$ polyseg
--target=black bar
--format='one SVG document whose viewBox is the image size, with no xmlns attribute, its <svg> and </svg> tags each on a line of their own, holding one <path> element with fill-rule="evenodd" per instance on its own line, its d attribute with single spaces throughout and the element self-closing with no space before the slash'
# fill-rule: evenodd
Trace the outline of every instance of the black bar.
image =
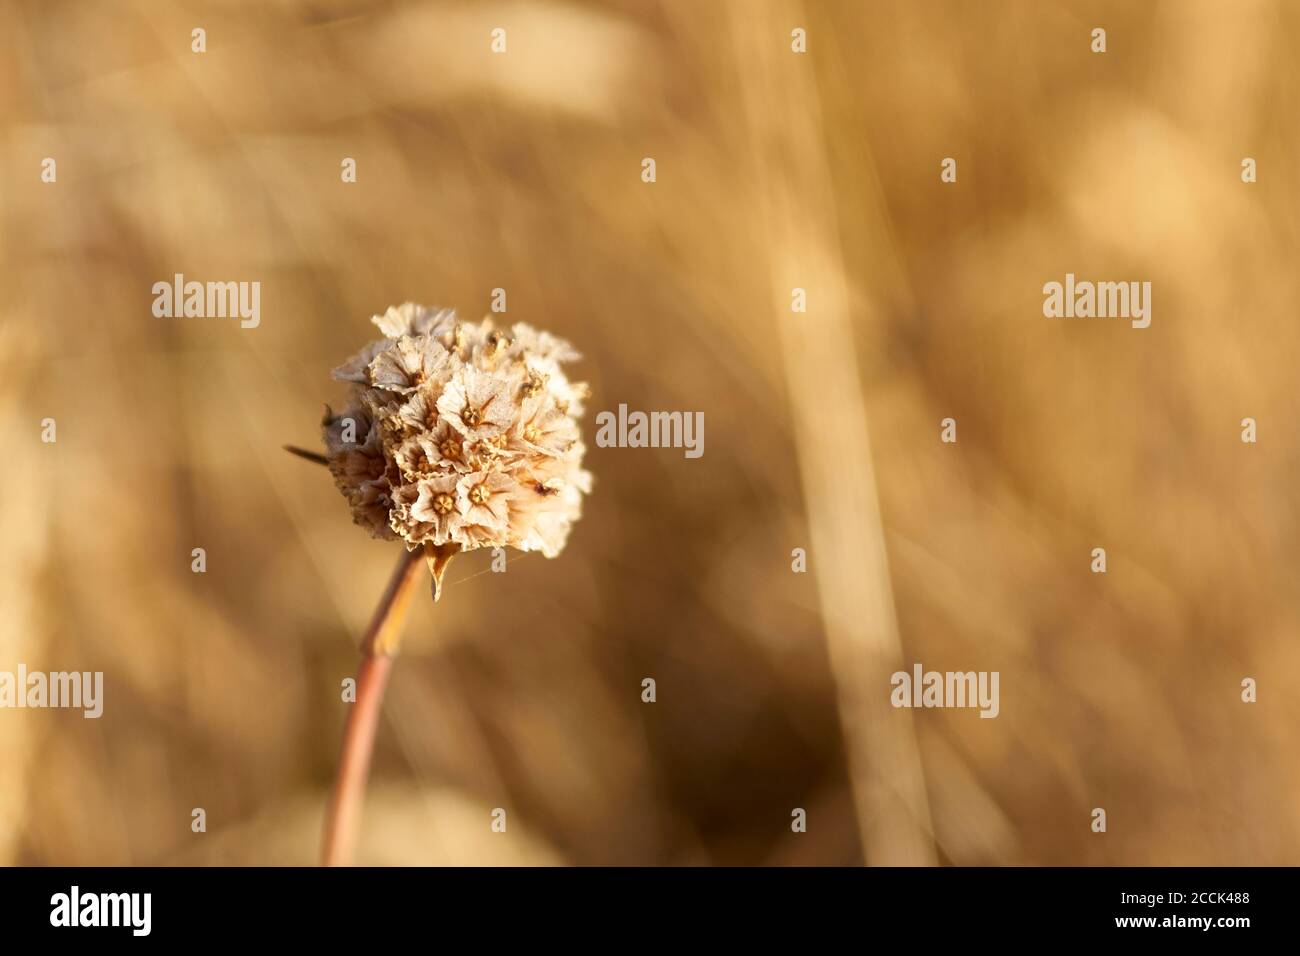
<svg viewBox="0 0 1300 956">
<path fill-rule="evenodd" d="M 921 869 L 284 869 L 32 868 L 0 870 L 0 923 L 7 942 L 19 940 L 97 945 L 101 942 L 222 944 L 271 941 L 360 945 L 410 936 L 440 947 L 476 940 L 486 947 L 513 936 L 532 943 L 587 940 L 621 950 L 622 943 L 714 938 L 760 942 L 838 940 L 865 951 L 884 939 L 965 940 L 973 944 L 1084 938 L 1179 946 L 1202 939 L 1229 946 L 1257 932 L 1275 936 L 1286 931 L 1296 884 L 1294 869 L 1061 868 Z M 53 926 L 52 920 L 69 922 L 73 886 L 78 887 L 79 918 L 118 913 L 118 926 Z M 100 894 L 149 894 L 148 935 L 142 934 L 144 897 L 103 899 Z"/>
</svg>

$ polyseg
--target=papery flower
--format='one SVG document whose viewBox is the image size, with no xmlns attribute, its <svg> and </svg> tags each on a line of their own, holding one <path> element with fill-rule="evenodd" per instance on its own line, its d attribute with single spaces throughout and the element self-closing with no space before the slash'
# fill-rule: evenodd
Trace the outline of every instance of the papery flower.
<svg viewBox="0 0 1300 956">
<path fill-rule="evenodd" d="M 379 353 L 391 347 L 395 341 L 391 339 L 382 339 L 368 344 L 360 351 L 332 371 L 331 376 L 338 380 L 368 384 L 370 380 L 369 369 L 371 363 Z"/>
<path fill-rule="evenodd" d="M 516 483 L 503 471 L 481 471 L 460 477 L 457 483 L 458 498 L 457 505 L 467 525 L 484 528 L 494 533 L 503 533 L 507 527 L 511 503 L 516 493 Z"/>
<path fill-rule="evenodd" d="M 578 422 L 587 386 L 569 381 L 561 366 L 579 357 L 567 342 L 523 324 L 499 331 L 489 317 L 476 325 L 458 321 L 453 310 L 425 308 L 407 302 L 371 319 L 383 335 L 333 371 L 333 377 L 354 386 L 349 410 L 337 416 L 327 410 L 323 428 L 327 463 L 357 522 L 379 538 L 401 538 L 411 551 L 429 544 L 464 549 L 509 546 L 554 557 L 563 547 L 572 524 L 581 514 L 582 496 L 591 489 L 591 476 L 581 466 L 584 449 Z"/>
<path fill-rule="evenodd" d="M 428 527 L 428 537 L 418 539 L 440 545 L 463 539 L 464 519 L 457 506 L 457 489 L 458 475 L 448 474 L 421 480 L 416 487 L 416 499 L 410 510 L 410 516 L 415 522 Z M 414 531 L 419 534 L 423 529 L 415 526 Z"/>
<path fill-rule="evenodd" d="M 438 526 L 427 511 L 422 508 L 419 514 L 414 513 L 421 496 L 421 487 L 419 481 L 399 485 L 392 497 L 392 505 L 387 516 L 389 527 L 393 534 L 411 544 L 423 544 L 432 542 Z"/>
<path fill-rule="evenodd" d="M 428 336 L 441 343 L 443 336 L 454 328 L 457 322 L 454 310 L 428 308 L 409 303 L 400 306 L 390 307 L 383 316 L 375 316 L 372 321 L 384 335 L 394 339 L 403 336 Z"/>
<path fill-rule="evenodd" d="M 421 479 L 447 473 L 436 444 L 428 432 L 414 434 L 394 449 L 394 461 L 400 472 L 404 482 L 415 482 Z"/>
<path fill-rule="evenodd" d="M 519 449 L 527 453 L 534 453 L 554 457 L 562 456 L 571 449 L 581 436 L 574 418 L 560 411 L 553 394 L 544 390 L 536 394 L 525 397 L 520 405 L 520 412 L 510 433 L 510 447 Z"/>
<path fill-rule="evenodd" d="M 519 376 L 512 370 L 482 370 L 471 365 L 462 365 L 450 378 L 437 400 L 438 412 L 470 441 L 489 439 L 505 433 L 517 420 L 520 410 L 514 393 L 518 386 Z"/>
<path fill-rule="evenodd" d="M 452 361 L 448 350 L 428 336 L 403 336 L 392 345 L 378 352 L 368 366 L 369 382 L 375 387 L 404 394 L 412 392 L 425 382 L 436 381 L 444 377 L 441 372 Z"/>
</svg>

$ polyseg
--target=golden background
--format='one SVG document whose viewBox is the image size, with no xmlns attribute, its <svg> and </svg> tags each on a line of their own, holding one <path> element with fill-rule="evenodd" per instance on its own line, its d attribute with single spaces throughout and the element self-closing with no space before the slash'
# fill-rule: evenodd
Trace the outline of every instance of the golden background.
<svg viewBox="0 0 1300 956">
<path fill-rule="evenodd" d="M 1300 864 L 1300 677 L 1296 406 L 1300 4 L 1292 2 L 461 2 L 149 2 L 0 4 L 0 403 L 7 464 L 0 508 L 0 669 L 103 670 L 106 713 L 0 710 L 0 862 L 27 864 L 311 864 L 345 715 L 338 691 L 397 553 L 355 528 L 326 471 L 282 452 L 283 442 L 318 447 L 321 406 L 345 396 L 328 371 L 374 336 L 368 317 L 406 299 L 486 314 L 493 287 L 508 290 L 508 315 L 569 337 L 586 356 L 573 373 L 593 385 L 586 439 L 599 409 L 704 411 L 706 451 L 590 448 L 596 490 L 560 559 L 528 555 L 493 575 L 486 553 L 453 561 L 443 602 L 417 600 L 380 729 L 360 863 L 801 864 Z M 918 661 L 933 670 L 999 670 L 1002 714 L 890 709 L 888 673 Z M 1043 282 L 1079 279 L 1152 281 L 1153 323 L 1042 317 Z M 186 279 L 262 282 L 261 322 L 152 316 L 152 283 Z M 1091 548 L 1107 548 L 1108 574 L 1089 573 Z M 958 420 L 958 444 L 939 443 L 940 419 Z M 939 183 L 942 157 L 958 159 L 958 182 Z M 508 833 L 489 831 L 491 808 L 508 809 Z M 1245 416 L 1259 421 L 1258 445 L 1239 441 Z M 808 313 L 790 314 L 794 286 L 808 289 Z M 794 547 L 808 548 L 809 574 L 791 573 Z M 1259 680 L 1259 703 L 1239 701 L 1245 676 Z M 1258 160 L 1259 183 L 1241 183 L 1242 157 Z M 357 159 L 358 183 L 340 182 L 341 158 Z M 792 28 L 807 29 L 808 54 L 790 52 Z M 207 574 L 190 572 L 191 548 L 207 549 Z M 1108 833 L 1090 832 L 1092 807 L 1107 809 Z M 1108 29 L 1108 52 L 1089 51 L 1094 26 Z M 791 833 L 793 807 L 808 810 L 808 833 Z M 57 159 L 57 184 L 39 181 L 45 156 Z M 658 702 L 641 703 L 642 678 L 656 678 Z M 507 54 L 489 52 L 496 26 L 507 29 Z M 207 30 L 207 53 L 190 52 L 192 28 Z M 43 418 L 57 419 L 57 443 L 40 442 Z M 193 807 L 206 809 L 208 832 L 191 833 Z"/>
</svg>

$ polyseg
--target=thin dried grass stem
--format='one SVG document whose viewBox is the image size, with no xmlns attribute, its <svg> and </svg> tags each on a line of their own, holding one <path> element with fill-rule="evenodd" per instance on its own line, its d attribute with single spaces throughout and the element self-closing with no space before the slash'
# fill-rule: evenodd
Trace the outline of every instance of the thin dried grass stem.
<svg viewBox="0 0 1300 956">
<path fill-rule="evenodd" d="M 324 826 L 322 861 L 324 866 L 343 866 L 351 863 L 360 820 L 365 788 L 385 691 L 398 647 L 398 637 L 419 578 L 423 552 L 404 550 L 361 643 L 362 658 L 357 677 L 356 698 L 346 718 L 341 755 Z"/>
<path fill-rule="evenodd" d="M 312 462 L 323 465 L 328 465 L 328 460 L 326 456 L 317 452 L 310 451 L 296 446 L 284 445 L 283 449 L 296 456 Z"/>
<path fill-rule="evenodd" d="M 790 55 L 768 39 L 784 29 L 793 10 L 770 3 L 735 5 L 732 25 L 744 78 L 742 119 L 748 136 L 758 207 L 766 233 L 773 306 L 813 550 L 820 557 L 816 579 L 830 663 L 835 681 L 849 775 L 865 862 L 875 865 L 932 865 L 937 861 L 924 770 L 910 712 L 893 710 L 882 689 L 904 662 L 870 439 L 871 425 L 854 343 L 860 338 L 851 315 L 884 294 L 874 285 L 850 282 L 844 256 L 816 71 L 792 69 Z M 817 290 L 817 305 L 804 316 L 791 312 L 791 291 L 797 287 Z M 875 224 L 877 248 L 892 249 L 890 236 Z M 835 409 L 837 429 L 824 428 L 827 409 Z M 872 328 L 873 342 L 881 339 L 879 328 Z M 874 169 L 866 156 L 863 169 Z"/>
</svg>

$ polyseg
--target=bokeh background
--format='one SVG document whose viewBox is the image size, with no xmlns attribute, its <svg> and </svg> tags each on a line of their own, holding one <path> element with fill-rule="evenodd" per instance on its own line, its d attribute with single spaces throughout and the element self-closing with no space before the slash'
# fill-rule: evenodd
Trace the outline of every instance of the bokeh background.
<svg viewBox="0 0 1300 956">
<path fill-rule="evenodd" d="M 0 710 L 0 861 L 13 864 L 313 863 L 359 637 L 397 555 L 355 528 L 327 473 L 279 447 L 317 444 L 321 404 L 344 398 L 328 370 L 374 335 L 368 317 L 406 299 L 486 314 L 493 287 L 508 290 L 508 318 L 550 328 L 578 345 L 595 410 L 703 410 L 706 452 L 590 448 L 597 488 L 561 559 L 522 556 L 496 575 L 482 553 L 455 560 L 443 602 L 417 601 L 380 730 L 359 861 L 386 864 L 1300 864 L 1300 542 L 1296 416 L 1300 4 L 1292 2 L 759 2 L 65 2 L 0 4 L 0 410 L 6 461 L 0 507 L 0 669 L 103 670 L 106 714 Z M 936 670 L 999 670 L 1002 715 L 889 709 L 889 672 L 917 661 Z M 1153 324 L 1043 318 L 1041 287 L 1064 276 L 1153 282 Z M 152 317 L 152 284 L 179 272 L 192 279 L 262 282 L 262 323 Z M 1107 548 L 1109 573 L 1089 573 L 1091 548 Z M 958 444 L 939 443 L 940 419 L 958 420 Z M 944 156 L 958 159 L 958 183 L 938 182 Z M 1239 441 L 1244 416 L 1258 419 L 1259 444 Z M 808 289 L 808 313 L 789 312 L 794 286 Z M 1259 680 L 1258 704 L 1239 701 L 1245 676 Z M 489 831 L 493 807 L 508 809 L 508 833 Z M 340 182 L 341 158 L 357 159 L 358 183 Z M 808 574 L 791 572 L 791 549 L 808 549 Z M 489 52 L 492 28 L 507 29 L 507 54 Z M 191 548 L 207 549 L 207 574 L 190 572 Z M 1107 809 L 1108 833 L 1090 832 L 1092 807 Z M 1258 160 L 1259 183 L 1241 183 L 1244 156 Z M 808 833 L 791 833 L 792 808 L 808 810 Z M 1106 54 L 1089 51 L 1095 26 L 1109 31 Z M 39 181 L 45 156 L 57 158 L 57 184 Z M 808 54 L 790 52 L 793 28 L 807 30 Z M 39 441 L 44 417 L 57 419 L 57 444 Z M 658 702 L 641 703 L 642 678 L 656 678 Z M 207 30 L 207 53 L 190 52 L 192 28 Z M 194 807 L 206 809 L 208 832 L 190 832 Z M 641 182 L 642 158 L 656 159 L 657 183 Z"/>
</svg>

